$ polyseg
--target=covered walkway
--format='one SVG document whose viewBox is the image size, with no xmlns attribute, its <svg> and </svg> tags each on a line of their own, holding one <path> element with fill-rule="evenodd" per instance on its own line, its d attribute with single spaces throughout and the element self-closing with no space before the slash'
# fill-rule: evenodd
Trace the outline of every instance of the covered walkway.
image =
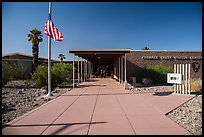
<svg viewBox="0 0 204 137">
<path fill-rule="evenodd" d="M 125 89 L 127 82 L 127 72 L 126 53 L 130 53 L 131 49 L 72 49 L 68 52 L 73 54 L 73 88 L 81 82 L 85 82 L 87 80 L 86 79 L 98 77 L 102 77 L 102 73 L 105 72 L 104 74 L 118 80 L 118 82 L 123 83 Z M 78 58 L 77 65 L 75 59 L 75 55 Z M 76 64 L 77 67 L 75 67 Z"/>
<path fill-rule="evenodd" d="M 171 94 L 161 96 L 153 93 L 133 93 L 127 90 L 124 90 L 123 85 L 110 78 L 94 78 L 96 79 L 91 79 L 86 82 L 81 83 L 80 86 L 68 92 L 30 112 L 8 123 L 2 130 L 2 135 L 17 134 L 26 134 L 49 135 L 57 135 L 59 134 L 64 135 L 79 134 L 83 135 L 102 134 L 123 134 L 142 135 L 147 134 L 156 135 L 171 134 L 175 135 L 178 134 L 185 135 L 190 133 L 186 130 L 164 115 L 166 113 L 192 98 L 195 96 L 189 95 L 177 95 Z"/>
</svg>

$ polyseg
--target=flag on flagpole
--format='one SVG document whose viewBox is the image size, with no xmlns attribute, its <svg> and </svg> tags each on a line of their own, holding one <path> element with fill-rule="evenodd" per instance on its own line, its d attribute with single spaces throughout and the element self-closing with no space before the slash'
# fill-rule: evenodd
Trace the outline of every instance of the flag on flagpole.
<svg viewBox="0 0 204 137">
<path fill-rule="evenodd" d="M 45 25 L 45 30 L 44 31 L 45 35 L 49 36 L 55 40 L 56 41 L 61 41 L 59 42 L 63 41 L 64 36 L 62 34 L 54 25 L 54 24 L 51 19 L 48 19 Z"/>
</svg>

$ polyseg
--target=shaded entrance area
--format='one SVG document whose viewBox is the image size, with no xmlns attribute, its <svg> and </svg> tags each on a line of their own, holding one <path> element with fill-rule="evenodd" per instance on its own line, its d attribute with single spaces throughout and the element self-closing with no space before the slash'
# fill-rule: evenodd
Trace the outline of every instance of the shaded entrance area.
<svg viewBox="0 0 204 137">
<path fill-rule="evenodd" d="M 111 68 L 113 67 L 111 62 L 96 62 L 94 63 L 93 64 L 93 71 L 94 77 L 98 78 L 99 76 L 100 78 L 100 70 L 105 70 L 106 74 L 105 72 L 106 77 L 110 77 L 111 75 Z"/>
<path fill-rule="evenodd" d="M 78 63 L 74 63 L 72 64 L 74 69 L 74 64 L 78 64 L 77 66 L 77 70 L 76 73 L 73 68 L 73 86 L 74 87 L 76 81 L 78 81 L 78 85 L 81 81 L 91 78 L 100 78 L 111 77 L 118 80 L 120 83 L 124 83 L 125 86 L 126 82 L 126 53 L 130 53 L 131 49 L 86 49 L 80 50 L 73 49 L 69 50 L 69 53 L 73 53 L 74 57 L 74 58 L 73 62 L 75 62 L 75 56 L 79 57 L 78 58 Z"/>
</svg>

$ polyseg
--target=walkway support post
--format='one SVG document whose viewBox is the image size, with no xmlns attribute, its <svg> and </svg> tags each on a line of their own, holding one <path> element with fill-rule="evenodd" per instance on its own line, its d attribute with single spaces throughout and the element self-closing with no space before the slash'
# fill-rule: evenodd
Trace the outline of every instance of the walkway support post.
<svg viewBox="0 0 204 137">
<path fill-rule="evenodd" d="M 121 78 L 120 71 L 120 56 L 119 58 L 119 84 L 121 82 Z"/>
<path fill-rule="evenodd" d="M 91 78 L 91 63 L 92 62 L 88 61 L 88 78 Z"/>
<path fill-rule="evenodd" d="M 88 79 L 88 61 L 86 59 L 86 79 Z"/>
<path fill-rule="evenodd" d="M 87 67 L 86 65 L 87 73 L 86 77 L 88 80 L 89 73 L 88 68 L 89 66 L 89 62 L 87 60 Z"/>
<path fill-rule="evenodd" d="M 86 59 L 86 81 L 88 77 L 88 61 Z"/>
<path fill-rule="evenodd" d="M 75 60 L 75 55 L 73 54 L 74 55 L 73 62 L 73 89 L 75 85 L 75 83 L 74 78 L 75 80 L 74 74 L 75 76 L 74 66 L 75 62 L 74 64 Z"/>
<path fill-rule="evenodd" d="M 80 78 L 79 69 L 79 55 L 78 58 L 78 86 L 80 82 Z"/>
<path fill-rule="evenodd" d="M 188 72 L 188 83 L 189 87 L 188 85 L 189 89 L 188 87 L 189 93 L 190 96 L 191 89 L 191 85 L 190 82 L 191 84 L 190 75 L 190 71 L 191 73 L 190 69 L 191 65 L 189 63 L 188 65 L 188 69 L 189 67 Z"/>
<path fill-rule="evenodd" d="M 123 83 L 124 82 L 123 75 L 123 57 L 121 57 L 121 82 Z"/>
<path fill-rule="evenodd" d="M 124 88 L 126 88 L 127 79 L 126 72 L 126 52 L 125 55 L 125 64 L 124 62 L 125 68 L 124 67 L 125 71 L 125 79 L 123 80 L 125 80 L 124 84 Z"/>
<path fill-rule="evenodd" d="M 84 74 L 84 83 L 86 81 L 85 78 L 85 65 L 86 67 L 85 63 L 85 59 L 83 59 L 84 65 L 84 72 L 83 70 Z"/>
<path fill-rule="evenodd" d="M 91 76 L 93 73 L 93 62 L 91 62 Z"/>
<path fill-rule="evenodd" d="M 82 72 L 82 64 L 83 62 L 81 57 L 81 82 L 83 82 L 82 75 L 83 77 Z"/>
</svg>

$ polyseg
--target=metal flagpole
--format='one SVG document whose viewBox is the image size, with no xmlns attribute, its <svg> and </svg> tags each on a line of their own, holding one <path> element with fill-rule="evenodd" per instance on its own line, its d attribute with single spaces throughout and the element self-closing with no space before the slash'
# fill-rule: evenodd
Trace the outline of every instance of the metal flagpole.
<svg viewBox="0 0 204 137">
<path fill-rule="evenodd" d="M 46 95 L 47 97 L 52 96 L 51 91 L 51 37 L 48 36 L 48 94 Z M 51 14 L 52 4 L 53 3 L 49 2 L 49 17 L 51 21 Z"/>
</svg>

